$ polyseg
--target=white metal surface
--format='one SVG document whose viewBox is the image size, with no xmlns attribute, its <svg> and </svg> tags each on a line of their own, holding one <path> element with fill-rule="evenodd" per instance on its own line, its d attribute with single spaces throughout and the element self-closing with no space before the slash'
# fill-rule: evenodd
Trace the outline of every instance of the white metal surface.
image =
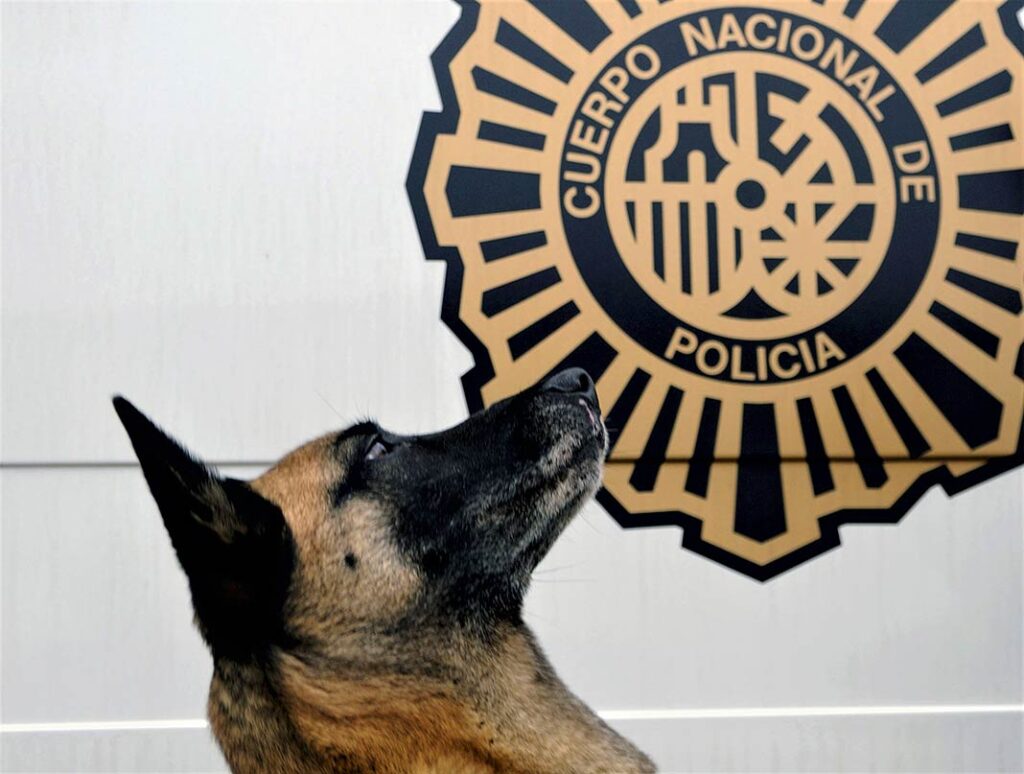
<svg viewBox="0 0 1024 774">
<path fill-rule="evenodd" d="M 207 458 L 250 464 L 227 469 L 243 477 L 306 438 L 369 412 L 399 431 L 428 430 L 459 420 L 465 411 L 457 379 L 471 360 L 439 320 L 443 267 L 423 261 L 403 185 L 419 115 L 439 104 L 427 58 L 458 15 L 453 2 L 368 1 L 328 4 L 5 4 L 3 8 L 3 240 L 0 492 L 2 511 L 2 769 L 199 771 L 222 766 L 201 722 L 210 661 L 190 623 L 187 588 L 137 467 L 113 465 L 133 458 L 107 399 L 120 390 Z M 1021 771 L 1024 474 L 1018 471 L 951 499 L 933 490 L 896 526 L 846 526 L 843 547 L 762 585 L 679 549 L 675 528 L 623 531 L 595 505 L 587 508 L 540 569 L 526 615 L 569 684 L 672 770 Z"/>
</svg>

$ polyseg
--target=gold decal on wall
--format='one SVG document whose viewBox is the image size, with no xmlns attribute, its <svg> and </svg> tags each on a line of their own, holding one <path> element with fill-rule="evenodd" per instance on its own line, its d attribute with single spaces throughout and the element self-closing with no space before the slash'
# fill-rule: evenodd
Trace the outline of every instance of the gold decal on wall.
<svg viewBox="0 0 1024 774">
<path fill-rule="evenodd" d="M 985 0 L 945 2 L 764 2 L 744 4 L 697 0 L 661 2 L 486 2 L 465 5 L 461 20 L 434 56 L 445 111 L 425 117 L 408 182 L 425 252 L 450 264 L 443 316 L 473 352 L 477 366 L 462 379 L 471 409 L 490 404 L 567 365 L 580 365 L 593 373 L 608 424 L 616 435 L 600 500 L 624 527 L 680 524 L 684 546 L 753 577 L 766 580 L 836 545 L 843 522 L 898 520 L 926 489 L 939 483 L 951 494 L 1020 463 L 1024 393 L 1024 325 L 1021 314 L 1024 165 L 1021 31 L 1007 4 Z"/>
</svg>

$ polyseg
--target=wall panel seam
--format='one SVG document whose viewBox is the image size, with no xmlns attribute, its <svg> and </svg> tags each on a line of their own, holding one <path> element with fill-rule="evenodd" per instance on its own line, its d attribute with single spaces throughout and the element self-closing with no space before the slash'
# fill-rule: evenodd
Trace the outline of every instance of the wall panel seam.
<svg viewBox="0 0 1024 774">
<path fill-rule="evenodd" d="M 597 712 L 604 720 L 615 721 L 703 720 L 831 717 L 974 715 L 1024 714 L 1024 704 L 967 704 L 963 705 L 857 705 L 826 707 L 764 707 L 697 709 L 640 709 L 604 710 Z M 117 731 L 174 730 L 202 729 L 208 727 L 208 722 L 201 718 L 149 720 L 93 721 L 14 723 L 0 724 L 0 734 L 31 733 Z"/>
</svg>

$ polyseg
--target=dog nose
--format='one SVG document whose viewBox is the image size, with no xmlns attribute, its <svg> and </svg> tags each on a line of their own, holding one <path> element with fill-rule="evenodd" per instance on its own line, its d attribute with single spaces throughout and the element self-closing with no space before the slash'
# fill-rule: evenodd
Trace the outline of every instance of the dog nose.
<svg viewBox="0 0 1024 774">
<path fill-rule="evenodd" d="M 577 394 L 586 399 L 595 406 L 599 405 L 594 383 L 589 374 L 583 368 L 569 368 L 553 375 L 544 381 L 540 386 L 541 392 L 555 392 L 567 394 Z"/>
</svg>

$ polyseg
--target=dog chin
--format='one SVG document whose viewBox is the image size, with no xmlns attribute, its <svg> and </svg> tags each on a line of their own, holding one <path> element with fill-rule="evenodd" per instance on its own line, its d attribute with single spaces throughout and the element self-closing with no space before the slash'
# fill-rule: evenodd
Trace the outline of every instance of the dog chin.
<svg viewBox="0 0 1024 774">
<path fill-rule="evenodd" d="M 547 489 L 539 504 L 538 511 L 543 514 L 545 519 L 567 523 L 595 493 L 600 486 L 603 472 L 603 462 L 605 454 L 605 443 L 603 439 L 589 438 L 576 446 L 568 463 L 563 463 L 555 473 L 550 477 Z"/>
<path fill-rule="evenodd" d="M 601 462 L 604 458 L 608 447 L 608 434 L 599 413 L 581 400 L 579 405 L 550 407 L 540 416 L 540 424 L 549 426 L 550 439 L 547 450 L 538 463 L 539 470 L 546 476 L 554 478 L 569 468 L 585 465 L 591 459 Z"/>
</svg>

